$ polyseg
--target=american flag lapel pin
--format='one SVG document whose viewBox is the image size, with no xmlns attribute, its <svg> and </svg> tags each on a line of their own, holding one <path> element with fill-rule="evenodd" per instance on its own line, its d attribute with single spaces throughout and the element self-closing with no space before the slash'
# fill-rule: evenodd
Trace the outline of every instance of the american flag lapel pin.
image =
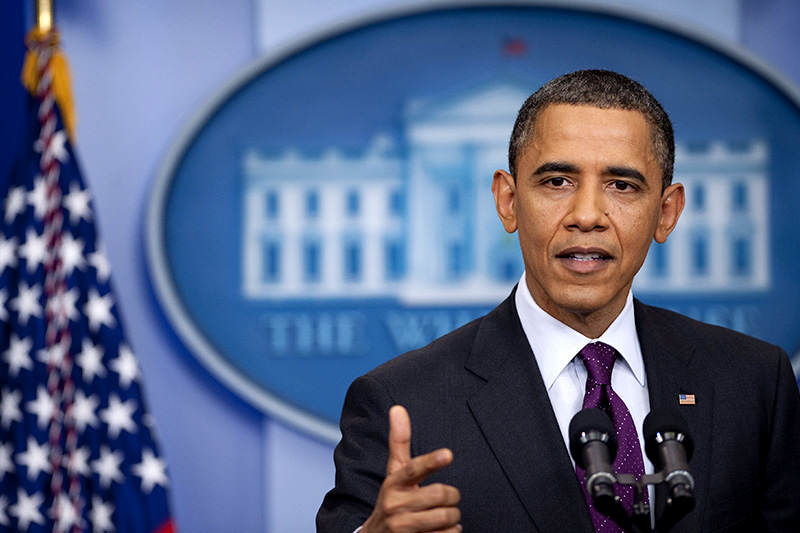
<svg viewBox="0 0 800 533">
<path fill-rule="evenodd" d="M 695 400 L 695 395 L 693 394 L 680 394 L 678 395 L 679 405 L 695 405 L 696 401 Z"/>
</svg>

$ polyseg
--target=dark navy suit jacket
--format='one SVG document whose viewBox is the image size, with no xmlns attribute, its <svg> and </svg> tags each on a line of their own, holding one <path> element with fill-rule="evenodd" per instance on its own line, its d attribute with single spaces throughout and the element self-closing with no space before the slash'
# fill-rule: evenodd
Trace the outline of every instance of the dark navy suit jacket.
<svg viewBox="0 0 800 533">
<path fill-rule="evenodd" d="M 341 419 L 342 439 L 335 451 L 336 485 L 326 496 L 317 515 L 318 532 L 352 533 L 370 514 L 383 479 L 387 459 L 388 409 L 396 403 L 407 407 L 412 423 L 412 457 L 444 446 L 453 450 L 455 462 L 426 481 L 450 483 L 461 491 L 462 524 L 466 532 L 593 532 L 591 521 L 535 359 L 517 316 L 513 294 L 489 314 L 417 350 L 401 355 L 354 381 L 347 393 Z M 696 507 L 672 531 L 800 531 L 800 395 L 787 355 L 780 348 L 723 328 L 707 325 L 668 311 L 635 302 L 636 323 L 646 370 L 651 407 L 677 408 L 687 420 L 696 448 L 689 467 L 696 480 Z M 678 405 L 679 393 L 695 394 L 696 405 Z M 656 515 L 664 508 L 664 492 L 656 490 Z"/>
</svg>

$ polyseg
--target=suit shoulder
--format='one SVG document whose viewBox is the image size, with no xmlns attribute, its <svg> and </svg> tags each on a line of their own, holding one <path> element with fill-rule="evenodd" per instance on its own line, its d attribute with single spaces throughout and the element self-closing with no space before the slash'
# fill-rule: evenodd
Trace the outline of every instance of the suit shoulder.
<svg viewBox="0 0 800 533">
<path fill-rule="evenodd" d="M 436 339 L 427 345 L 422 347 L 402 354 L 384 363 L 366 374 L 371 377 L 385 383 L 419 379 L 420 376 L 446 372 L 457 367 L 462 367 L 466 358 L 471 352 L 473 343 L 485 315 L 476 319 Z"/>
</svg>

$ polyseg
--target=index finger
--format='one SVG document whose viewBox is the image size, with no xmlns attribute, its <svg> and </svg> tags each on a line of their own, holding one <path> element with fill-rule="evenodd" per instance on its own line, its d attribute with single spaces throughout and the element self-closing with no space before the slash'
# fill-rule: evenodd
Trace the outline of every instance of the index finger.
<svg viewBox="0 0 800 533">
<path fill-rule="evenodd" d="M 418 456 L 411 460 L 393 474 L 387 481 L 391 480 L 390 483 L 398 485 L 416 485 L 422 481 L 431 474 L 450 464 L 453 459 L 453 452 L 445 447 L 432 452 Z"/>
<path fill-rule="evenodd" d="M 411 461 L 410 453 L 411 431 L 410 419 L 405 407 L 398 405 L 390 407 L 389 414 L 389 424 L 387 476 L 395 472 Z"/>
</svg>

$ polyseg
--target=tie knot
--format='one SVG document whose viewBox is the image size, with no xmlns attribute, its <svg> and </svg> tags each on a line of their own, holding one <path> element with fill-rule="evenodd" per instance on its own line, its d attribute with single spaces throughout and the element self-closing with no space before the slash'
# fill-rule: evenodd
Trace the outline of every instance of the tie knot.
<svg viewBox="0 0 800 533">
<path fill-rule="evenodd" d="M 601 342 L 594 342 L 586 345 L 579 353 L 579 355 L 583 361 L 586 368 L 589 378 L 599 384 L 604 384 L 609 385 L 611 382 L 611 374 L 616 356 L 618 352 L 611 346 Z"/>
</svg>

